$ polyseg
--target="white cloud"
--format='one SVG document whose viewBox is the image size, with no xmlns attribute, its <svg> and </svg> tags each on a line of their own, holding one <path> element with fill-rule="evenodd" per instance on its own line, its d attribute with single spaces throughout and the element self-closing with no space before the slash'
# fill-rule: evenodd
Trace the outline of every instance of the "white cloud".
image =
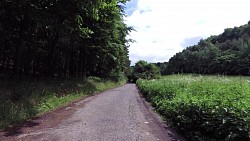
<svg viewBox="0 0 250 141">
<path fill-rule="evenodd" d="M 151 62 L 161 62 L 166 61 L 176 53 L 183 49 L 183 42 L 188 42 L 187 39 L 193 39 L 199 37 L 207 37 L 211 35 L 216 35 L 222 33 L 224 29 L 245 24 L 250 20 L 250 5 L 248 0 L 138 0 L 137 9 L 129 16 L 125 18 L 127 24 L 134 27 L 138 32 L 132 32 L 130 38 L 136 40 L 136 43 L 132 43 L 130 49 L 130 58 L 133 64 L 137 61 L 142 59 Z"/>
</svg>

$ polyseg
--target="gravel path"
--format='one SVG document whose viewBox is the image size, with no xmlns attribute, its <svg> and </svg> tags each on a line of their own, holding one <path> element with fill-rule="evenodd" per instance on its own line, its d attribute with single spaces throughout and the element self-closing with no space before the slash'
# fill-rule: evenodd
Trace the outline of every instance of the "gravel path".
<svg viewBox="0 0 250 141">
<path fill-rule="evenodd" d="M 128 84 L 121 87 L 110 90 L 71 104 L 56 111 L 47 114 L 28 122 L 20 127 L 17 128 L 10 131 L 0 132 L 0 140 L 16 140 L 25 141 L 29 140 L 40 141 L 172 141 L 183 140 L 171 130 L 163 124 L 160 118 L 144 100 L 140 96 L 134 84 Z"/>
</svg>

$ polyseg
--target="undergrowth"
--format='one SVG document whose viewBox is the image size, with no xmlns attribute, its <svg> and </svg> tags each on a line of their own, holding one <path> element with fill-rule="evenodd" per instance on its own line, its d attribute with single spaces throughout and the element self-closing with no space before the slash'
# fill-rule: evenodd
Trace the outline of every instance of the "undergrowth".
<svg viewBox="0 0 250 141">
<path fill-rule="evenodd" d="M 99 78 L 95 77 L 90 77 L 86 79 L 57 79 L 52 79 L 54 78 L 31 80 L 30 79 L 24 80 L 0 80 L 0 129 L 5 128 L 32 118 L 38 115 L 59 107 L 66 104 L 79 99 L 83 98 L 88 95 L 91 95 L 95 93 L 104 91 L 111 88 L 125 84 L 125 81 L 121 81 L 117 82 L 109 80 L 103 80 Z"/>
<path fill-rule="evenodd" d="M 138 80 L 137 85 L 146 98 L 155 106 L 157 111 L 164 117 L 168 124 L 183 134 L 188 140 L 199 141 L 224 141 L 250 141 L 250 82 L 248 77 L 236 77 L 214 76 L 203 76 L 181 75 L 171 75 L 158 80 Z"/>
</svg>

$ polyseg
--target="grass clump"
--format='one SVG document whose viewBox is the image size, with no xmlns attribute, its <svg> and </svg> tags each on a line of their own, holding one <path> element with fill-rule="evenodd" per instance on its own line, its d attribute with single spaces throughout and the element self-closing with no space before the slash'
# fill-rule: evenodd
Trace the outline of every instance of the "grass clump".
<svg viewBox="0 0 250 141">
<path fill-rule="evenodd" d="M 172 75 L 170 76 L 166 76 L 159 80 L 138 80 L 137 85 L 146 98 L 155 106 L 157 110 L 171 126 L 180 131 L 189 140 L 199 141 L 206 140 L 245 141 L 250 140 L 250 83 L 247 77 L 236 77 L 214 76 L 203 76 L 181 75 Z"/>
<path fill-rule="evenodd" d="M 11 125 L 18 123 L 36 116 L 43 113 L 59 107 L 66 104 L 92 94 L 99 92 L 125 84 L 125 80 L 117 82 L 109 80 L 105 80 L 95 77 L 90 77 L 86 79 L 79 79 L 75 78 L 67 79 L 63 79 L 55 78 L 57 79 L 50 78 L 44 79 L 30 80 L 30 79 L 18 81 L 14 80 L 0 80 L 0 129 L 8 127 Z"/>
</svg>

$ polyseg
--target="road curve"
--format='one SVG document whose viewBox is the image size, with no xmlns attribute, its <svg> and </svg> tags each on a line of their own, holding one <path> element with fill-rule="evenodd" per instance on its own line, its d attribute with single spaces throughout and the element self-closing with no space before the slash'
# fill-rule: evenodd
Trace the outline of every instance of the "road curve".
<svg viewBox="0 0 250 141">
<path fill-rule="evenodd" d="M 76 102 L 52 112 L 39 117 L 38 118 L 28 122 L 21 126 L 11 130 L 0 132 L 0 140 L 35 141 L 171 141 L 184 140 L 173 131 L 164 125 L 160 118 L 144 100 L 139 94 L 135 84 L 126 84 L 124 86 L 106 91 L 97 95 L 89 97 L 83 100 Z"/>
</svg>

